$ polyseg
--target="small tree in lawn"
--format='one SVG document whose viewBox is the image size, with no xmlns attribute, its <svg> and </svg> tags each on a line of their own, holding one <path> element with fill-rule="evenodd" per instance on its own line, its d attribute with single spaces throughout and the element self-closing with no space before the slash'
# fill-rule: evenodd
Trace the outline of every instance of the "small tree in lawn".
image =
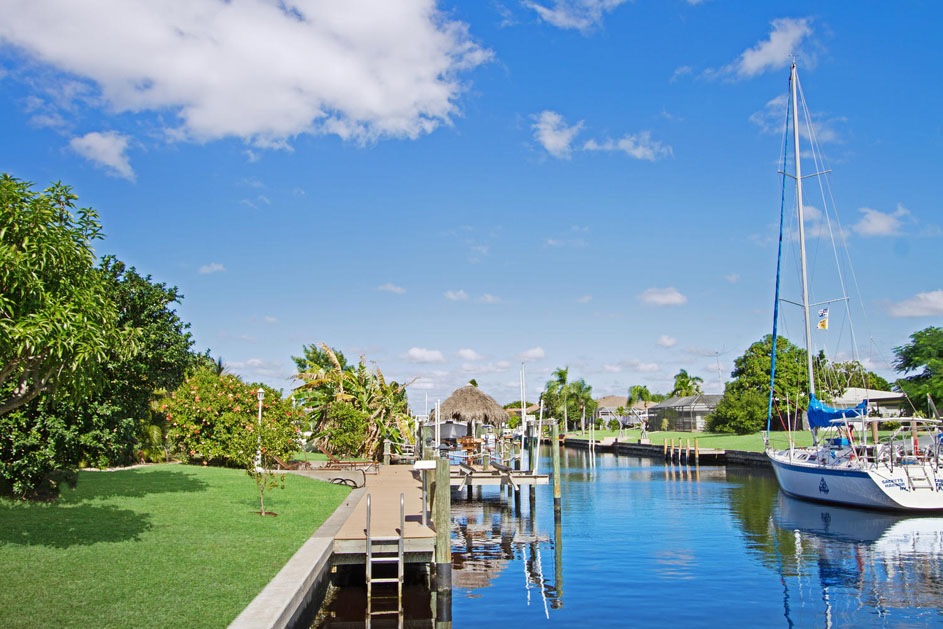
<svg viewBox="0 0 943 629">
<path fill-rule="evenodd" d="M 230 423 L 236 427 L 232 438 L 233 450 L 230 454 L 231 460 L 237 461 L 255 481 L 260 499 L 260 516 L 277 514 L 265 511 L 264 498 L 265 492 L 270 489 L 283 488 L 285 475 L 278 471 L 277 457 L 290 449 L 294 433 L 286 428 L 284 424 L 263 416 L 261 423 L 247 421 L 244 415 L 237 415 L 238 420 Z"/>
</svg>

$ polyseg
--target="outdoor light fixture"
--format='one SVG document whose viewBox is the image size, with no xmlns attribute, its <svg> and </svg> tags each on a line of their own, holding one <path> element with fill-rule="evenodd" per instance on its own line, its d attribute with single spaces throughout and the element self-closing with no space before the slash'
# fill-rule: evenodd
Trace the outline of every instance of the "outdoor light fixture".
<svg viewBox="0 0 943 629">
<path fill-rule="evenodd" d="M 260 471 L 262 466 L 261 447 L 262 414 L 263 399 L 265 393 L 261 386 L 257 391 L 257 395 L 259 403 L 258 414 L 258 419 L 259 431 L 257 434 L 257 443 L 258 443 L 256 459 L 255 461 L 256 465 L 256 470 Z"/>
</svg>

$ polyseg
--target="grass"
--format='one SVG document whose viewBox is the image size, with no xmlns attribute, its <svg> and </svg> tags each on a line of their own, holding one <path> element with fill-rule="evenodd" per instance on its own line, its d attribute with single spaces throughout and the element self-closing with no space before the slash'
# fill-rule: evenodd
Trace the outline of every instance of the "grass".
<svg viewBox="0 0 943 629">
<path fill-rule="evenodd" d="M 661 445 L 674 439 L 676 444 L 681 440 L 691 440 L 692 448 L 696 437 L 700 448 L 706 448 L 753 451 L 760 452 L 764 451 L 764 442 L 761 432 L 745 435 L 739 435 L 731 433 L 690 432 L 670 431 L 649 431 L 649 437 L 652 444 Z M 614 436 L 623 441 L 636 442 L 641 436 L 640 430 L 626 430 L 621 438 L 618 431 L 603 430 L 596 430 L 596 440 Z M 774 446 L 785 447 L 789 443 L 785 432 L 772 432 L 771 441 Z M 806 446 L 812 444 L 811 433 L 801 431 L 794 434 L 798 446 Z M 582 434 L 578 431 L 568 435 L 578 438 L 582 438 Z"/>
<path fill-rule="evenodd" d="M 347 488 L 292 475 L 285 477 L 285 488 L 266 491 L 266 510 L 278 513 L 277 517 L 258 517 L 259 501 L 254 482 L 241 470 L 176 465 L 162 465 L 115 472 L 80 472 L 77 489 L 64 489 L 59 501 L 42 504 L 0 499 L 0 621 L 1 627 L 226 627 L 350 492 Z"/>
</svg>

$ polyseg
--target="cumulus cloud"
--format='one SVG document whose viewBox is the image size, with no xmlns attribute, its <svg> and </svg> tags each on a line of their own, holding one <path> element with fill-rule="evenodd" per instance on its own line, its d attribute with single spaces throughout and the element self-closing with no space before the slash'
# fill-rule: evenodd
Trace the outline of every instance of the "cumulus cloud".
<svg viewBox="0 0 943 629">
<path fill-rule="evenodd" d="M 628 134 L 617 140 L 607 139 L 601 142 L 591 139 L 585 143 L 583 149 L 589 151 L 620 151 L 633 158 L 649 161 L 655 161 L 673 154 L 671 147 L 660 142 L 652 139 L 650 131 L 642 131 L 636 134 Z"/>
<path fill-rule="evenodd" d="M 912 297 L 897 303 L 890 306 L 889 315 L 896 318 L 915 317 L 943 316 L 943 290 L 935 290 L 929 292 L 919 293 Z"/>
<path fill-rule="evenodd" d="M 200 267 L 199 272 L 201 274 L 211 274 L 224 271 L 226 270 L 224 265 L 215 262 L 211 262 Z"/>
<path fill-rule="evenodd" d="M 730 283 L 737 283 L 740 277 L 739 274 L 735 273 L 730 273 L 732 274 L 724 275 L 724 279 Z"/>
<path fill-rule="evenodd" d="M 673 306 L 682 305 L 687 302 L 687 298 L 674 287 L 666 288 L 649 288 L 639 295 L 639 299 L 645 304 L 657 306 Z"/>
<path fill-rule="evenodd" d="M 500 303 L 502 300 L 498 297 L 491 294 L 486 293 L 477 299 L 478 302 L 492 304 L 496 303 Z"/>
<path fill-rule="evenodd" d="M 580 297 L 576 300 L 578 304 L 579 303 L 584 304 L 588 303 L 592 300 L 592 296 L 588 295 Z"/>
<path fill-rule="evenodd" d="M 279 379 L 287 377 L 288 373 L 281 361 L 275 360 L 267 360 L 260 358 L 250 358 L 244 361 L 225 362 L 225 366 L 230 369 L 237 370 L 253 378 L 264 378 Z"/>
<path fill-rule="evenodd" d="M 788 104 L 788 95 L 784 93 L 768 101 L 761 110 L 755 112 L 749 117 L 750 122 L 757 126 L 763 133 L 775 135 L 782 134 L 785 121 L 785 116 Z M 819 112 L 810 112 L 816 141 L 821 144 L 830 143 L 840 143 L 842 139 L 841 126 L 847 122 L 847 118 L 840 116 L 834 116 Z M 808 142 L 810 138 L 809 125 L 800 122 L 799 129 L 801 137 Z"/>
<path fill-rule="evenodd" d="M 458 100 L 468 84 L 461 75 L 489 60 L 493 54 L 472 39 L 465 24 L 436 9 L 433 0 L 365 0 L 357 3 L 250 0 L 223 3 L 216 0 L 98 0 L 93 11 L 85 4 L 62 0 L 41 2 L 10 0 L 0 23 L 0 39 L 14 46 L 30 58 L 92 83 L 101 91 L 99 101 L 110 110 L 120 112 L 173 112 L 180 124 L 170 131 L 174 137 L 204 141 L 235 136 L 264 147 L 286 147 L 289 140 L 301 133 L 327 133 L 364 142 L 387 137 L 415 138 L 449 122 L 458 112 Z"/>
<path fill-rule="evenodd" d="M 267 323 L 272 324 L 276 323 L 279 321 L 276 317 L 267 315 L 268 316 L 264 316 L 263 320 Z"/>
<path fill-rule="evenodd" d="M 646 362 L 636 359 L 627 359 L 614 364 L 603 364 L 603 370 L 608 373 L 620 373 L 625 371 L 651 373 L 659 370 L 657 363 L 650 362 Z"/>
<path fill-rule="evenodd" d="M 445 291 L 444 296 L 448 299 L 454 301 L 463 301 L 468 299 L 468 294 L 463 290 L 459 290 L 457 291 Z"/>
<path fill-rule="evenodd" d="M 523 361 L 531 361 L 543 359 L 545 357 L 545 353 L 542 347 L 539 346 L 526 350 L 518 354 L 518 358 Z"/>
<path fill-rule="evenodd" d="M 400 286 L 388 282 L 384 284 L 377 287 L 377 290 L 381 291 L 390 292 L 396 294 L 402 294 L 406 293 L 406 289 Z"/>
<path fill-rule="evenodd" d="M 442 352 L 438 350 L 433 350 L 424 348 L 412 347 L 404 354 L 401 357 L 410 362 L 415 363 L 441 363 L 445 362 L 445 358 Z"/>
<path fill-rule="evenodd" d="M 868 208 L 860 208 L 859 210 L 863 215 L 860 220 L 850 228 L 864 237 L 877 236 L 891 236 L 900 235 L 904 219 L 910 215 L 909 211 L 900 204 L 895 211 L 886 213 Z"/>
<path fill-rule="evenodd" d="M 656 341 L 657 345 L 667 348 L 669 348 L 675 345 L 677 341 L 677 339 L 667 335 L 662 334 Z"/>
<path fill-rule="evenodd" d="M 507 371 L 511 367 L 511 363 L 507 361 L 496 361 L 498 362 L 486 363 L 464 363 L 461 368 L 465 374 L 484 374 L 499 373 Z"/>
<path fill-rule="evenodd" d="M 473 349 L 461 349 L 455 354 L 460 358 L 467 361 L 475 361 L 482 360 L 484 357 Z"/>
<path fill-rule="evenodd" d="M 135 175 L 126 153 L 130 137 L 112 131 L 106 132 L 91 132 L 79 137 L 71 138 L 69 145 L 72 150 L 101 167 L 109 174 L 134 181 Z"/>
<path fill-rule="evenodd" d="M 543 148 L 554 157 L 569 159 L 573 140 L 583 127 L 583 121 L 579 122 L 575 125 L 567 125 L 561 114 L 550 110 L 545 110 L 533 117 L 537 120 L 532 126 L 534 133 L 534 137 Z"/>
<path fill-rule="evenodd" d="M 772 21 L 769 37 L 743 52 L 736 61 L 720 68 L 706 71 L 705 75 L 709 77 L 734 77 L 738 79 L 750 78 L 768 71 L 786 67 L 791 61 L 793 56 L 799 54 L 801 45 L 806 38 L 812 34 L 811 18 L 780 18 Z M 809 55 L 803 55 L 807 60 Z"/>
<path fill-rule="evenodd" d="M 562 29 L 574 29 L 586 33 L 601 23 L 604 16 L 625 2 L 627 0 L 553 0 L 548 4 L 542 4 L 528 0 L 524 0 L 524 5 L 534 10 L 543 21 Z"/>
</svg>

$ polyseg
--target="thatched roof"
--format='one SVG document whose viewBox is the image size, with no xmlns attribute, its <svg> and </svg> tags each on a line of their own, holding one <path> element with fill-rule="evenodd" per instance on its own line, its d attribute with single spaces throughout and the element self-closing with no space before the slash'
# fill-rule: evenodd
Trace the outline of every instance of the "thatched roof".
<svg viewBox="0 0 943 629">
<path fill-rule="evenodd" d="M 510 415 L 494 399 L 483 392 L 478 387 L 469 384 L 454 391 L 451 396 L 441 403 L 440 409 L 442 422 L 451 420 L 463 422 L 474 421 L 478 423 L 488 423 L 494 425 L 508 421 Z"/>
</svg>

